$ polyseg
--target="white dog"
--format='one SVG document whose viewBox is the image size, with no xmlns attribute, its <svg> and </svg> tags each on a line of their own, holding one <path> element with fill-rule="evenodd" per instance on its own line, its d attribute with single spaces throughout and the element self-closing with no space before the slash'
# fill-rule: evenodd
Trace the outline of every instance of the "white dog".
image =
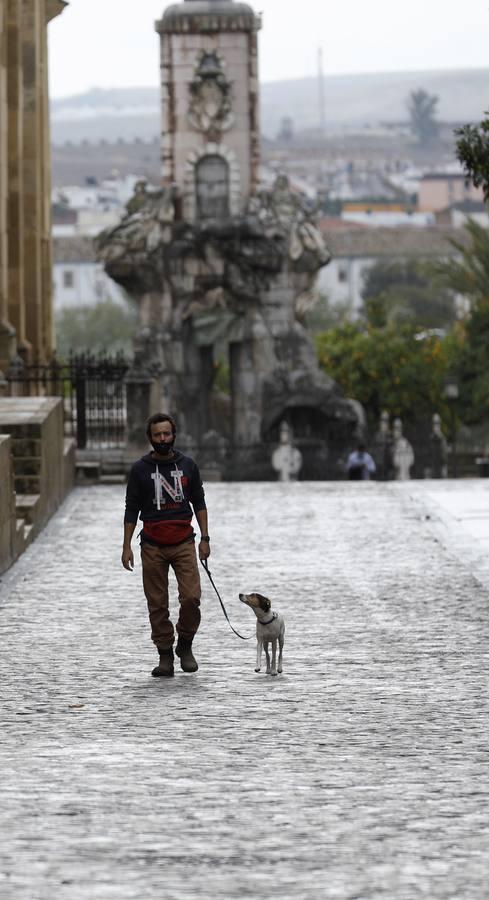
<svg viewBox="0 0 489 900">
<path fill-rule="evenodd" d="M 239 600 L 252 608 L 257 618 L 256 632 L 257 636 L 257 658 L 255 671 L 259 673 L 261 666 L 262 649 L 265 649 L 267 665 L 266 673 L 275 676 L 282 671 L 282 653 L 284 644 L 285 630 L 284 618 L 277 613 L 271 611 L 271 602 L 267 597 L 255 592 L 250 594 L 239 594 Z M 272 648 L 272 656 L 270 661 L 268 646 L 271 641 Z M 279 647 L 278 664 L 276 659 L 277 643 Z"/>
</svg>

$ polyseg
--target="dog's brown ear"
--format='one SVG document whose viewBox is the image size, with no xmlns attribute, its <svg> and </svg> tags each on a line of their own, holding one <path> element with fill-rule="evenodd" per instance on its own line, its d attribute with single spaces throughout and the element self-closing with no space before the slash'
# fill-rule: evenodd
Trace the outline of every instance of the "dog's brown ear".
<svg viewBox="0 0 489 900">
<path fill-rule="evenodd" d="M 270 611 L 271 606 L 271 602 L 268 598 L 263 595 L 256 593 L 256 595 L 259 601 L 260 608 L 261 608 L 266 612 Z"/>
</svg>

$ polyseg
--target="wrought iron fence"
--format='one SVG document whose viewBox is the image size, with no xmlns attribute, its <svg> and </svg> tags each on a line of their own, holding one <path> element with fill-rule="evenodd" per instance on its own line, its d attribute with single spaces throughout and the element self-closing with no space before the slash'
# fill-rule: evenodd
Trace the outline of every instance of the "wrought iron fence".
<svg viewBox="0 0 489 900">
<path fill-rule="evenodd" d="M 125 376 L 130 364 L 122 354 L 110 357 L 87 354 L 73 354 L 67 361 L 54 359 L 48 364 L 35 364 L 12 366 L 7 376 L 11 384 L 11 394 L 18 396 L 58 396 L 63 399 L 65 428 L 65 435 L 76 437 L 77 447 L 81 449 L 89 448 L 106 449 L 124 446 L 126 419 L 126 395 Z"/>
</svg>

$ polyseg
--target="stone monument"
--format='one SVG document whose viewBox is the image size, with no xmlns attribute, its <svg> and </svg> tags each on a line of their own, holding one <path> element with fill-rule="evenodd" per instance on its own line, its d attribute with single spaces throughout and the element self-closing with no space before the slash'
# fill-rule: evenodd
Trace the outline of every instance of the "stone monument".
<svg viewBox="0 0 489 900">
<path fill-rule="evenodd" d="M 273 451 L 272 458 L 272 463 L 273 467 L 278 474 L 278 480 L 287 482 L 296 479 L 301 469 L 302 463 L 302 455 L 298 449 L 293 445 L 292 440 L 291 430 L 286 422 L 282 422 L 280 426 L 280 445 Z"/>
<path fill-rule="evenodd" d="M 379 427 L 374 437 L 372 450 L 373 456 L 377 469 L 377 477 L 381 480 L 388 480 L 391 476 L 393 472 L 392 447 L 393 443 L 393 437 L 390 430 L 389 421 L 389 413 L 385 410 L 383 410 L 380 417 Z"/>
<path fill-rule="evenodd" d="M 401 419 L 395 418 L 393 425 L 393 447 L 392 456 L 395 475 L 395 480 L 410 480 L 410 471 L 414 463 L 414 452 L 411 444 L 403 434 L 403 428 Z"/>
<path fill-rule="evenodd" d="M 448 444 L 442 429 L 441 418 L 439 414 L 435 413 L 432 420 L 432 432 L 430 436 L 431 450 L 431 469 L 430 474 L 432 478 L 447 478 L 448 474 Z"/>
<path fill-rule="evenodd" d="M 99 251 L 109 275 L 137 299 L 141 326 L 135 340 L 134 384 L 148 373 L 157 381 L 161 405 L 177 414 L 179 426 L 198 447 L 210 429 L 230 441 L 229 477 L 273 477 L 269 453 L 265 465 L 261 445 L 278 441 L 280 423 L 285 420 L 293 430 L 298 448 L 305 440 L 304 477 L 325 477 L 323 464 L 330 445 L 338 449 L 355 439 L 359 419 L 354 405 L 343 397 L 334 382 L 318 369 L 314 348 L 304 324 L 305 315 L 315 302 L 314 277 L 330 257 L 310 210 L 282 175 L 270 190 L 262 189 L 259 182 L 258 77 L 257 36 L 261 21 L 247 4 L 230 0 L 187 0 L 167 8 L 156 27 L 161 39 L 162 153 L 162 187 L 152 192 L 140 186 L 119 226 L 99 237 Z M 230 401 L 228 413 L 216 413 L 214 383 L 217 348 L 224 349 L 229 365 Z M 145 409 L 138 400 L 134 411 Z"/>
</svg>

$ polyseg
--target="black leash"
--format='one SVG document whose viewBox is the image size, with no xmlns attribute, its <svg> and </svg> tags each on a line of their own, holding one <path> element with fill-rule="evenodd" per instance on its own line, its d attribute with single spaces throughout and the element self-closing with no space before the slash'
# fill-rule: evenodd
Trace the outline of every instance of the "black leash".
<svg viewBox="0 0 489 900">
<path fill-rule="evenodd" d="M 208 566 L 207 560 L 200 560 L 201 563 L 207 574 L 217 596 L 219 600 L 222 610 L 227 621 L 232 631 L 240 638 L 244 640 L 251 639 L 252 635 L 245 637 L 240 634 L 232 625 L 223 602 L 212 578 L 211 573 Z"/>
</svg>

